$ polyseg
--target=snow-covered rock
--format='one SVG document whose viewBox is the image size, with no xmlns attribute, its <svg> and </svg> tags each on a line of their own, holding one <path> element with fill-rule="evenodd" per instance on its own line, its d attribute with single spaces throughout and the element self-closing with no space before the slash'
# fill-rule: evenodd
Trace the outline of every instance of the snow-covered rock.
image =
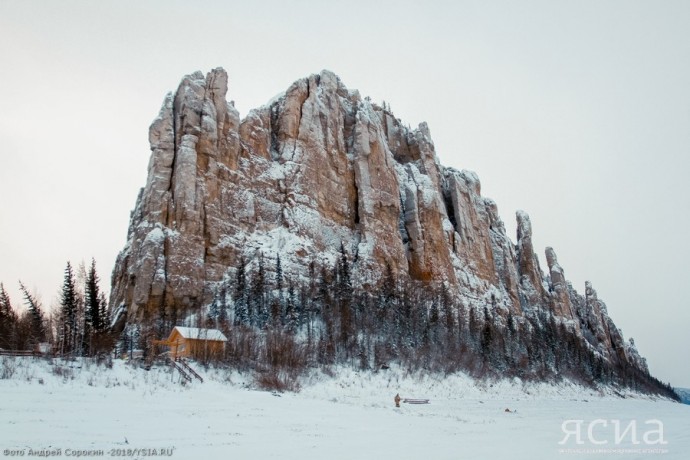
<svg viewBox="0 0 690 460">
<path fill-rule="evenodd" d="M 487 307 L 494 316 L 519 316 L 544 310 L 580 333 L 604 358 L 624 355 L 645 370 L 646 365 L 612 322 L 590 284 L 582 297 L 568 282 L 552 248 L 547 248 L 548 274 L 542 273 L 532 242 L 532 228 L 528 214 L 517 211 L 517 244 L 510 240 L 493 201 L 482 196 L 479 178 L 474 173 L 441 166 L 428 127 L 424 122 L 415 129 L 408 128 L 388 110 L 347 89 L 334 73 L 326 71 L 298 80 L 285 91 L 241 120 L 232 103 L 227 102 L 228 76 L 220 67 L 204 76 L 200 71 L 184 77 L 176 92 L 167 96 L 149 131 L 151 150 L 148 178 L 131 215 L 127 245 L 118 258 L 112 277 L 111 307 L 126 306 L 130 320 L 164 311 L 168 318 L 178 318 L 211 304 L 220 281 L 233 272 L 242 256 L 251 265 L 261 255 L 274 259 L 279 253 L 285 272 L 307 278 L 310 261 L 332 265 L 342 244 L 353 259 L 353 273 L 362 287 L 380 283 L 388 265 L 396 278 L 446 283 L 455 298 L 480 311 Z"/>
</svg>

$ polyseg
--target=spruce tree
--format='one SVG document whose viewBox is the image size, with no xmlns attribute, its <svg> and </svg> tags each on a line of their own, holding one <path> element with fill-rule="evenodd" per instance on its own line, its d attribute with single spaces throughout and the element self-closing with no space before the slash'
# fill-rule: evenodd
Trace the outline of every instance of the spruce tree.
<svg viewBox="0 0 690 460">
<path fill-rule="evenodd" d="M 292 280 L 288 280 L 288 286 L 286 302 L 285 323 L 286 329 L 293 334 L 299 327 L 299 321 L 301 314 L 300 309 L 299 309 Z"/>
<path fill-rule="evenodd" d="M 110 326 L 110 313 L 108 307 L 108 303 L 104 292 L 99 292 L 99 303 L 100 307 L 99 314 L 100 328 L 97 332 L 104 332 L 108 330 Z"/>
<path fill-rule="evenodd" d="M 446 342 L 447 346 L 451 348 L 454 347 L 456 341 L 455 338 L 456 328 L 455 321 L 455 317 L 452 300 L 448 288 L 444 282 L 441 286 L 439 302 L 442 310 L 445 321 Z"/>
<path fill-rule="evenodd" d="M 22 291 L 31 321 L 29 344 L 33 345 L 44 341 L 46 333 L 44 323 L 44 318 L 41 305 L 36 296 L 31 294 L 21 281 L 19 283 L 21 292 Z"/>
<path fill-rule="evenodd" d="M 103 331 L 105 327 L 105 318 L 101 317 L 103 310 L 103 297 L 100 291 L 99 284 L 99 279 L 96 268 L 95 259 L 92 259 L 91 265 L 86 275 L 84 286 L 84 323 L 83 327 L 84 347 L 87 351 L 89 355 L 93 354 L 93 336 Z"/>
<path fill-rule="evenodd" d="M 0 317 L 4 318 L 9 315 L 13 311 L 10 299 L 2 283 L 0 283 Z"/>
<path fill-rule="evenodd" d="M 493 322 L 490 314 L 486 306 L 484 309 L 484 323 L 481 336 L 481 351 L 484 361 L 488 363 L 493 364 L 493 358 L 492 347 L 494 340 L 494 333 Z"/>
<path fill-rule="evenodd" d="M 438 333 L 440 317 L 440 313 L 438 304 L 436 299 L 432 299 L 430 308 L 429 309 L 429 337 L 432 343 L 438 342 Z"/>
<path fill-rule="evenodd" d="M 227 306 L 227 298 L 228 296 L 226 283 L 223 283 L 221 287 L 220 292 L 218 296 L 218 322 L 223 329 L 227 328 L 228 319 Z"/>
<path fill-rule="evenodd" d="M 234 309 L 234 325 L 250 325 L 250 311 L 249 311 L 246 274 L 246 262 L 243 256 L 241 255 L 235 276 Z"/>
<path fill-rule="evenodd" d="M 250 312 L 255 317 L 250 317 L 250 323 L 259 327 L 263 327 L 267 325 L 269 315 L 266 296 L 266 277 L 264 263 L 263 253 L 260 253 L 258 260 L 256 272 L 254 274 L 251 284 L 249 304 L 251 305 Z"/>
<path fill-rule="evenodd" d="M 75 276 L 70 262 L 67 262 L 65 270 L 62 290 L 60 299 L 61 317 L 60 334 L 61 346 L 60 348 L 62 353 L 71 353 L 76 349 L 77 329 L 76 319 L 77 309 L 77 298 Z"/>
<path fill-rule="evenodd" d="M 220 288 L 216 293 L 211 304 L 210 303 L 208 314 L 208 320 L 212 322 L 216 328 L 218 327 L 220 314 L 222 308 L 221 307 L 220 303 L 221 292 L 224 288 Z"/>
<path fill-rule="evenodd" d="M 280 255 L 277 253 L 276 264 L 276 269 L 275 276 L 276 280 L 275 284 L 277 292 L 278 297 L 277 302 L 277 307 L 278 311 L 277 314 L 279 317 L 280 322 L 283 326 L 286 322 L 286 318 L 285 303 L 283 293 L 283 273 L 281 263 Z M 279 318 L 274 318 L 276 320 Z"/>
<path fill-rule="evenodd" d="M 336 267 L 336 301 L 339 307 L 340 327 L 340 342 L 349 350 L 351 338 L 353 336 L 352 299 L 352 284 L 348 259 L 343 243 L 341 241 L 340 252 L 340 257 Z"/>
<path fill-rule="evenodd" d="M 469 309 L 469 319 L 468 326 L 469 338 L 469 342 L 473 347 L 478 343 L 480 334 L 478 320 L 476 310 L 474 307 L 470 306 Z"/>
<path fill-rule="evenodd" d="M 0 283 L 0 348 L 8 349 L 12 349 L 16 348 L 16 339 L 17 317 L 12 307 L 10 298 L 5 289 L 3 284 Z"/>
<path fill-rule="evenodd" d="M 307 286 L 302 285 L 301 290 L 302 318 L 301 323 L 307 325 L 307 341 L 309 346 L 311 346 L 313 339 L 313 323 L 316 311 L 317 290 L 316 262 L 312 259 L 309 264 L 308 270 L 309 274 L 309 280 Z"/>
<path fill-rule="evenodd" d="M 276 279 L 276 288 L 278 291 L 280 296 L 282 294 L 283 284 L 283 278 L 281 262 L 280 256 L 281 255 L 277 254 L 276 261 L 276 271 L 275 275 Z"/>
<path fill-rule="evenodd" d="M 85 285 L 85 325 L 89 327 L 89 332 L 102 331 L 104 319 L 101 318 L 102 306 L 99 285 L 100 280 L 97 273 L 95 259 L 92 259 L 91 265 L 87 273 Z"/>
<path fill-rule="evenodd" d="M 391 315 L 393 312 L 398 294 L 398 288 L 397 281 L 393 274 L 390 264 L 386 261 L 384 276 L 376 308 L 376 330 L 386 333 L 392 331 L 391 322 Z"/>
</svg>

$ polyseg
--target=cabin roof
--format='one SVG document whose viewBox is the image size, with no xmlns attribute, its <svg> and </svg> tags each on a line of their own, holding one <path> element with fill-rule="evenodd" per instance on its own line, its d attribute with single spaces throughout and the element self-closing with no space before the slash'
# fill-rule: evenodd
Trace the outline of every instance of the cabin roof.
<svg viewBox="0 0 690 460">
<path fill-rule="evenodd" d="M 226 342 L 227 340 L 226 336 L 220 331 L 216 329 L 207 329 L 188 327 L 176 326 L 171 333 L 171 337 L 176 329 L 180 335 L 184 338 L 188 339 L 192 339 L 214 341 L 219 341 Z"/>
</svg>

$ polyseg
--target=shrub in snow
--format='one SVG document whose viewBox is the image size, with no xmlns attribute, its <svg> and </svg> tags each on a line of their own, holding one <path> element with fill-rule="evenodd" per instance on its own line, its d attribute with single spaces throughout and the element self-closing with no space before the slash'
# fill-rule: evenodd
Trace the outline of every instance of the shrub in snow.
<svg viewBox="0 0 690 460">
<path fill-rule="evenodd" d="M 16 371 L 17 366 L 14 359 L 9 358 L 5 357 L 2 361 L 0 368 L 0 379 L 9 379 L 13 377 Z"/>
</svg>

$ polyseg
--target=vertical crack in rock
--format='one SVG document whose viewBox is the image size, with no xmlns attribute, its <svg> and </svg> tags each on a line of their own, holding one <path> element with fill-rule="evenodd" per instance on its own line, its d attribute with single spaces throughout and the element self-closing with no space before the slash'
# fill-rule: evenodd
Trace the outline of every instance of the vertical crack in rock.
<svg viewBox="0 0 690 460">
<path fill-rule="evenodd" d="M 172 150 L 173 154 L 172 156 L 171 171 L 169 182 L 168 192 L 170 193 L 171 199 L 171 204 L 172 208 L 168 214 L 168 218 L 166 224 L 169 226 L 173 223 L 169 220 L 173 214 L 174 204 L 174 198 L 173 194 L 175 175 L 171 172 L 175 170 L 175 162 L 177 154 L 178 148 L 178 137 L 177 114 L 175 108 L 174 98 L 173 100 L 172 107 L 172 134 L 173 146 Z"/>
<path fill-rule="evenodd" d="M 401 239 L 404 246 L 409 250 L 409 242 L 410 238 L 406 228 L 405 221 L 405 215 L 406 211 L 404 201 L 403 194 L 400 194 L 400 204 L 399 221 L 398 228 Z"/>
</svg>

